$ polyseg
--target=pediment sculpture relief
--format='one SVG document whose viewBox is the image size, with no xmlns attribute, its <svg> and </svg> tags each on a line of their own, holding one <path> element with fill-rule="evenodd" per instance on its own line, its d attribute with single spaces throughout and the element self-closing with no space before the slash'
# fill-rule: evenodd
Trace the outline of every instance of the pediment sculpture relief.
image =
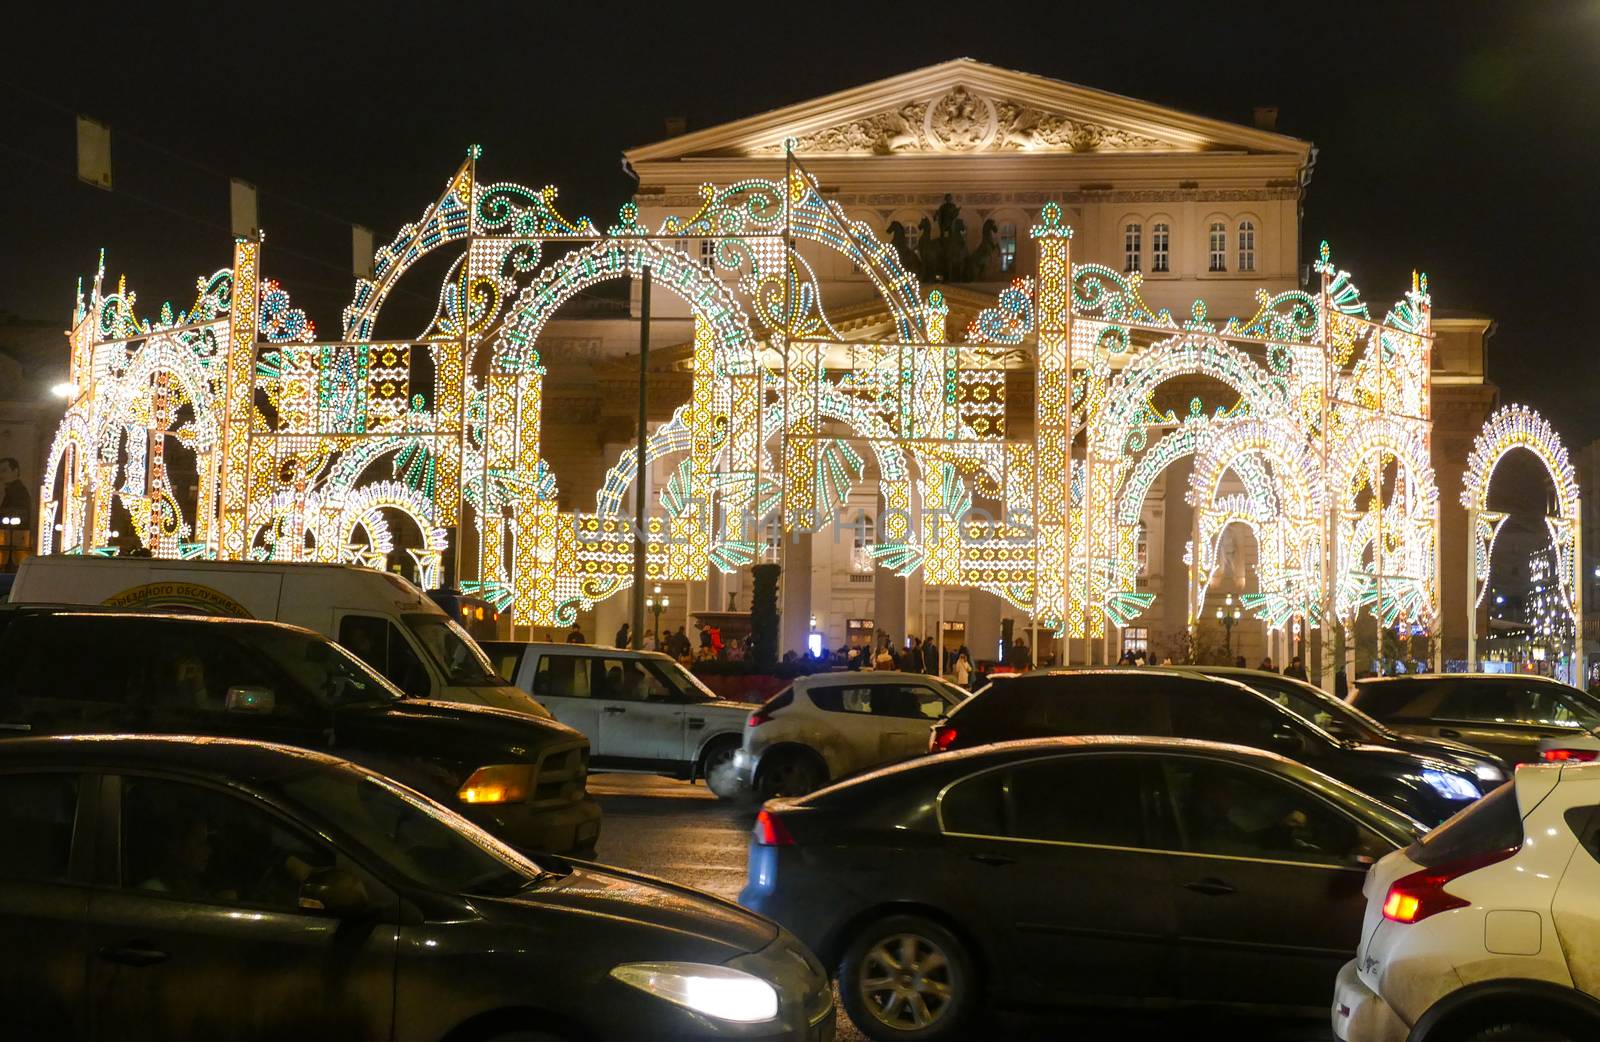
<svg viewBox="0 0 1600 1042">
<path fill-rule="evenodd" d="M 1171 146 L 1155 138 L 1044 110 L 1007 99 L 994 99 L 958 85 L 932 101 L 911 102 L 898 108 L 798 136 L 796 152 L 801 155 L 887 155 L 899 153 L 959 153 L 1023 151 L 1077 152 L 1163 150 Z M 752 149 L 753 154 L 782 154 L 781 142 Z"/>
</svg>

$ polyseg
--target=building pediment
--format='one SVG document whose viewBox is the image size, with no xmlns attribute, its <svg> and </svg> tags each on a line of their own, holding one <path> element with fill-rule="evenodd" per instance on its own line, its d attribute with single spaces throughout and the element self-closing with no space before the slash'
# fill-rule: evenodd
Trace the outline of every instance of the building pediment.
<svg viewBox="0 0 1600 1042">
<path fill-rule="evenodd" d="M 1287 136 L 1194 115 L 1062 81 L 998 68 L 968 59 L 959 59 L 626 152 L 631 162 L 736 156 L 782 156 L 785 139 L 794 139 L 798 156 L 951 155 L 994 153 L 1141 153 L 1230 151 L 1306 155 L 1310 144 Z"/>
</svg>

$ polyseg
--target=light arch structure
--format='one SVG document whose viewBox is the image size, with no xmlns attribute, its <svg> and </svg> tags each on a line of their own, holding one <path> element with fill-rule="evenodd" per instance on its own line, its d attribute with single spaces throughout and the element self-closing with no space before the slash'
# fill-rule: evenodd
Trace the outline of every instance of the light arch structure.
<svg viewBox="0 0 1600 1042">
<path fill-rule="evenodd" d="M 1555 557 L 1556 573 L 1562 601 L 1574 620 L 1574 645 L 1572 656 L 1575 683 L 1582 670 L 1583 612 L 1581 497 L 1577 478 L 1564 443 L 1548 421 L 1528 406 L 1513 404 L 1502 407 L 1491 414 L 1476 437 L 1464 474 L 1460 503 L 1467 510 L 1469 541 L 1467 568 L 1469 664 L 1476 661 L 1477 616 L 1488 587 L 1493 546 L 1507 515 L 1489 509 L 1489 493 L 1494 473 L 1505 457 L 1519 450 L 1531 453 L 1544 468 L 1555 492 L 1555 513 L 1544 518 Z"/>
<path fill-rule="evenodd" d="M 151 499 L 161 492 L 149 465 L 117 449 L 129 432 L 163 430 L 161 393 L 195 408 L 187 439 L 209 450 L 205 488 L 189 538 L 136 540 L 153 553 L 234 559 L 370 559 L 383 540 L 385 510 L 417 522 L 419 575 L 439 574 L 504 605 L 515 628 L 556 626 L 634 584 L 628 499 L 638 462 L 630 449 L 606 471 L 591 510 L 558 509 L 558 475 L 543 456 L 544 332 L 563 303 L 602 280 L 643 278 L 686 301 L 693 317 L 690 394 L 651 432 L 643 453 L 672 473 L 648 507 L 645 580 L 698 580 L 755 559 L 745 513 L 799 528 L 840 500 L 865 469 L 850 443 L 867 445 L 879 471 L 877 563 L 935 586 L 988 590 L 1079 650 L 1138 617 L 1152 602 L 1136 585 L 1137 512 L 1144 493 L 1176 455 L 1196 456 L 1195 501 L 1208 518 L 1196 554 L 1233 522 L 1250 523 L 1288 592 L 1256 613 L 1270 620 L 1288 605 L 1311 626 L 1342 609 L 1328 554 L 1367 537 L 1365 528 L 1342 534 L 1332 520 L 1363 463 L 1357 447 L 1376 442 L 1407 464 L 1407 506 L 1416 525 L 1438 524 L 1426 455 L 1430 301 L 1422 279 L 1379 322 L 1324 248 L 1314 290 L 1257 294 L 1253 315 L 1215 319 L 1200 301 L 1178 316 L 1144 302 L 1141 276 L 1073 260 L 1072 233 L 1057 202 L 1042 205 L 1026 235 L 1037 273 L 1004 286 L 964 331 L 948 330 L 948 302 L 905 269 L 893 244 L 827 197 L 816 178 L 787 152 L 770 177 L 702 187 L 693 210 L 645 222 L 630 202 L 607 224 L 561 214 L 556 190 L 480 180 L 475 148 L 425 209 L 376 252 L 371 278 L 358 279 L 335 340 L 322 340 L 282 287 L 263 276 L 263 242 L 236 240 L 231 265 L 200 281 L 193 306 L 140 318 L 134 293 L 98 274 L 79 298 L 69 339 L 73 398 L 51 451 L 42 549 L 114 554 L 106 519 L 117 496 Z M 875 341 L 845 338 L 829 317 L 815 246 L 844 259 L 873 285 L 892 332 Z M 421 258 L 449 254 L 432 318 L 411 337 L 382 330 L 384 304 Z M 1179 417 L 1154 405 L 1164 383 L 1207 376 L 1238 397 Z M 1030 432 L 1010 431 L 1009 374 L 1021 367 L 1034 377 Z M 1436 577 L 1416 553 L 1409 580 L 1432 597 Z M 1240 479 L 1245 496 L 1221 489 L 1221 473 Z"/>
</svg>

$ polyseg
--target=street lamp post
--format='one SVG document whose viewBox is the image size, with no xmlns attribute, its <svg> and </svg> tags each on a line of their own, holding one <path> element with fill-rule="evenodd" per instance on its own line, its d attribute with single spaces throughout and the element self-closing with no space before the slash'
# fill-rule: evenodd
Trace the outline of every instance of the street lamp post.
<svg viewBox="0 0 1600 1042">
<path fill-rule="evenodd" d="M 645 607 L 651 612 L 653 617 L 655 650 L 661 651 L 660 641 L 659 622 L 661 614 L 669 605 L 669 597 L 663 596 L 660 584 L 655 584 L 651 595 L 645 599 Z"/>
<path fill-rule="evenodd" d="M 1241 607 L 1235 603 L 1233 596 L 1230 592 L 1225 598 L 1224 604 L 1216 609 L 1216 616 L 1221 622 L 1225 630 L 1225 640 L 1226 652 L 1229 658 L 1233 658 L 1233 651 L 1231 641 L 1232 628 L 1242 618 Z"/>
</svg>

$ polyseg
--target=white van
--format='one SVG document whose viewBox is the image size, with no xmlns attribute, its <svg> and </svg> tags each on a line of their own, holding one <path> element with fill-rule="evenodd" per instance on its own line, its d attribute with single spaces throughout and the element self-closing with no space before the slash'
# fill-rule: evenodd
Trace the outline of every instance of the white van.
<svg viewBox="0 0 1600 1042">
<path fill-rule="evenodd" d="M 19 567 L 9 600 L 17 604 L 89 605 L 280 621 L 305 627 L 340 643 L 376 669 L 408 695 L 506 709 L 548 718 L 548 712 L 531 696 L 499 677 L 472 637 L 417 588 L 400 576 L 352 565 L 194 561 L 130 557 L 53 555 L 28 558 Z"/>
</svg>

